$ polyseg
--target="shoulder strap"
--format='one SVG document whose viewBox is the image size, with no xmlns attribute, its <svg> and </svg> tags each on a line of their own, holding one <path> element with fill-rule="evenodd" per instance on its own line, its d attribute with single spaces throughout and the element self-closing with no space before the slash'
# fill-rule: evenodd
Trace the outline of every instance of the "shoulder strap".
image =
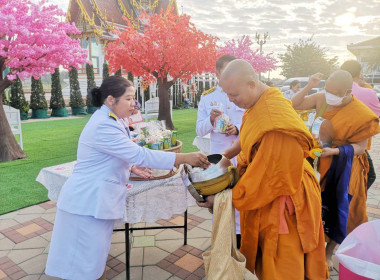
<svg viewBox="0 0 380 280">
<path fill-rule="evenodd" d="M 325 100 L 324 102 L 319 110 L 315 116 L 314 120 L 315 119 L 317 119 L 317 118 L 322 116 L 326 110 L 328 105 Z"/>
</svg>

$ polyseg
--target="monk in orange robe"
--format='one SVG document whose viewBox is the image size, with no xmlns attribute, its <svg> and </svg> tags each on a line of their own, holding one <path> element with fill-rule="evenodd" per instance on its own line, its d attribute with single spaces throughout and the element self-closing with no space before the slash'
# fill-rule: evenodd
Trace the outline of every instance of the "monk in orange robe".
<svg viewBox="0 0 380 280">
<path fill-rule="evenodd" d="M 241 251 L 247 259 L 247 268 L 261 279 L 328 279 L 328 272 L 325 260 L 325 242 L 321 217 L 321 203 L 320 188 L 312 168 L 306 159 L 313 144 L 313 139 L 302 120 L 298 116 L 291 104 L 277 88 L 270 87 L 259 81 L 258 77 L 249 63 L 243 60 L 235 60 L 229 64 L 222 74 L 221 85 L 231 101 L 241 108 L 247 109 L 244 115 L 240 133 L 240 140 L 224 152 L 225 157 L 231 158 L 238 154 L 238 166 L 241 177 L 233 189 L 233 205 L 241 212 L 241 230 L 242 238 Z M 209 196 L 206 203 L 198 203 L 198 205 L 211 208 L 213 204 L 213 196 Z"/>
<path fill-rule="evenodd" d="M 293 107 L 298 110 L 316 109 L 317 113 L 329 121 L 332 131 L 330 133 L 332 140 L 332 148 L 324 148 L 322 154 L 319 165 L 320 181 L 323 190 L 326 182 L 327 172 L 332 161 L 332 156 L 339 154 L 338 146 L 348 145 L 352 145 L 354 149 L 354 157 L 352 162 L 352 166 L 348 192 L 352 197 L 349 207 L 349 213 L 347 225 L 347 234 L 363 223 L 368 221 L 366 210 L 367 188 L 367 175 L 369 166 L 365 150 L 368 144 L 368 139 L 380 132 L 379 119 L 368 107 L 351 94 L 352 85 L 353 81 L 350 73 L 343 70 L 337 70 L 331 74 L 326 83 L 325 92 L 313 94 L 307 97 L 307 93 L 316 85 L 320 82 L 322 74 L 318 73 L 311 76 L 308 85 L 292 98 Z M 331 270 L 333 266 L 331 257 L 336 244 L 333 240 L 328 240 L 326 251 L 327 264 Z"/>
</svg>

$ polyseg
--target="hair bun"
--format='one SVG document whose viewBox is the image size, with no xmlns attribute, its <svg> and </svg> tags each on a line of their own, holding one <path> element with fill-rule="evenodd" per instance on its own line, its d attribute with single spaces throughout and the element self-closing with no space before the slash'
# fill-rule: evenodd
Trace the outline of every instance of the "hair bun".
<svg viewBox="0 0 380 280">
<path fill-rule="evenodd" d="M 101 100 L 101 92 L 100 87 L 96 86 L 94 87 L 93 87 L 90 91 L 92 99 L 93 106 L 98 107 L 100 107 L 102 105 Z"/>
</svg>

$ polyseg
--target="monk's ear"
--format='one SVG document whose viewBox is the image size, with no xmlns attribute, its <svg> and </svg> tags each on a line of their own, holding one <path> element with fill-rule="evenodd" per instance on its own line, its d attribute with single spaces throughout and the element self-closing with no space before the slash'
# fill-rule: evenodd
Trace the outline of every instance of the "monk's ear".
<svg viewBox="0 0 380 280">
<path fill-rule="evenodd" d="M 251 80 L 247 82 L 249 87 L 252 89 L 253 89 L 257 86 L 256 85 L 255 81 Z"/>
</svg>

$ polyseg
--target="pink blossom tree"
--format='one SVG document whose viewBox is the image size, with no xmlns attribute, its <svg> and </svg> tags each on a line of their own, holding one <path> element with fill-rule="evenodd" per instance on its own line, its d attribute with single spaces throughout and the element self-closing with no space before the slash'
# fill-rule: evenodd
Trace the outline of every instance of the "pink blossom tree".
<svg viewBox="0 0 380 280">
<path fill-rule="evenodd" d="M 74 40 L 69 37 L 69 34 L 79 34 L 80 32 L 74 25 L 62 20 L 66 14 L 56 6 L 52 5 L 46 5 L 46 1 L 41 1 L 38 5 L 27 0 L 0 0 L 0 102 L 2 105 L 2 92 L 18 77 L 23 80 L 32 76 L 37 79 L 42 75 L 49 73 L 54 73 L 54 69 L 61 65 L 66 69 L 72 66 L 77 68 L 80 64 L 86 63 L 87 51 L 81 48 L 78 40 Z M 8 161 L 27 157 L 18 145 L 7 122 L 3 106 L 0 105 L 0 161 Z M 7 66 L 9 68 L 9 72 L 7 76 L 3 77 L 3 73 Z"/>
<path fill-rule="evenodd" d="M 260 73 L 276 69 L 277 68 L 276 64 L 277 60 L 269 54 L 266 55 L 260 54 L 258 49 L 254 50 L 252 45 L 254 44 L 248 35 L 244 35 L 239 39 L 235 40 L 235 39 L 225 42 L 225 46 L 220 48 L 220 52 L 226 53 L 232 55 L 233 55 L 237 58 L 246 60 L 250 63 L 257 73 Z"/>
</svg>

